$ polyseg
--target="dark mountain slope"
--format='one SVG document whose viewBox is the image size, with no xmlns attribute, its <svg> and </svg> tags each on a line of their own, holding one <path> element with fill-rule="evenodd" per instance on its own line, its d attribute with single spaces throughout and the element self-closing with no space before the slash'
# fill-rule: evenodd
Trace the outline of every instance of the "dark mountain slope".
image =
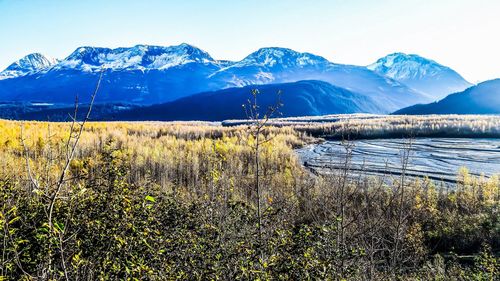
<svg viewBox="0 0 500 281">
<path fill-rule="evenodd" d="M 462 92 L 449 95 L 445 98 L 437 102 L 428 104 L 420 104 L 412 106 L 397 111 L 393 114 L 409 114 L 413 115 L 424 114 L 500 114 L 500 79 L 496 79 L 481 83 Z"/>
<path fill-rule="evenodd" d="M 233 88 L 199 94 L 184 98 L 168 103 L 118 112 L 112 116 L 105 116 L 104 119 L 115 120 L 157 120 L 161 121 L 176 120 L 201 120 L 216 121 L 237 118 L 246 118 L 245 110 L 242 105 L 252 98 L 251 89 L 258 89 L 260 93 L 257 98 L 261 114 L 264 114 L 268 107 L 275 105 L 278 101 L 277 93 L 281 90 L 280 100 L 283 105 L 280 109 L 281 116 L 323 115 L 339 113 L 380 112 L 380 106 L 370 98 L 330 84 L 325 82 L 312 80 L 291 83 L 250 86 L 239 88 Z"/>
</svg>

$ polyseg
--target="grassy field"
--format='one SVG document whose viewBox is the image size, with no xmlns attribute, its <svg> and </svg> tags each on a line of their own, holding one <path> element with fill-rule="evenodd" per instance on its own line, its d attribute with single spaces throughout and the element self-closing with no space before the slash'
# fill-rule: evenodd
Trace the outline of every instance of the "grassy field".
<svg viewBox="0 0 500 281">
<path fill-rule="evenodd" d="M 425 177 L 409 181 L 404 175 L 389 182 L 373 177 L 350 176 L 350 161 L 346 156 L 344 167 L 328 176 L 314 176 L 301 166 L 293 149 L 319 140 L 310 136 L 336 137 L 355 134 L 373 137 L 387 131 L 401 133 L 414 132 L 415 128 L 440 132 L 441 128 L 453 128 L 459 132 L 498 133 L 498 117 L 446 117 L 406 117 L 386 116 L 360 120 L 264 127 L 256 135 L 256 127 L 251 124 L 228 126 L 202 122 L 146 123 L 86 123 L 72 158 L 70 152 L 80 126 L 64 123 L 0 121 L 0 280 L 139 280 L 250 280 L 389 280 L 494 280 L 498 275 L 500 230 L 499 209 L 499 177 L 483 178 L 470 176 L 464 168 L 457 176 L 457 189 L 444 191 Z M 69 158 L 67 173 L 63 173 Z"/>
</svg>

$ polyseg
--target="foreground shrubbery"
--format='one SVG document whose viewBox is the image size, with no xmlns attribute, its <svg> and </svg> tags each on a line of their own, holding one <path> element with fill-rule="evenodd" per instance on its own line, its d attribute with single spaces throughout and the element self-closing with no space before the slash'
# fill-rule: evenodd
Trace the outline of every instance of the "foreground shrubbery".
<svg viewBox="0 0 500 281">
<path fill-rule="evenodd" d="M 381 179 L 349 176 L 349 160 L 345 164 L 346 169 L 327 177 L 315 177 L 301 170 L 290 147 L 307 139 L 287 129 L 266 131 L 271 140 L 261 148 L 262 226 L 259 230 L 254 185 L 255 164 L 252 160 L 252 138 L 242 129 L 210 127 L 143 125 L 111 125 L 107 127 L 94 124 L 87 129 L 62 191 L 54 202 L 53 219 L 48 221 L 48 207 L 60 167 L 57 163 L 64 158 L 64 142 L 26 141 L 28 160 L 35 176 L 34 182 L 26 176 L 25 154 L 14 136 L 0 153 L 18 164 L 7 167 L 5 161 L 0 178 L 0 240 L 2 244 L 0 278 L 9 280 L 30 279 L 95 280 L 136 279 L 231 280 L 276 279 L 280 280 L 337 279 L 494 280 L 498 275 L 498 253 L 500 237 L 498 177 L 484 179 L 471 177 L 464 169 L 459 175 L 456 189 L 442 190 L 427 180 Z M 43 133 L 46 124 L 35 124 L 32 130 L 25 128 L 24 135 Z M 52 128 L 52 134 L 64 132 Z"/>
</svg>

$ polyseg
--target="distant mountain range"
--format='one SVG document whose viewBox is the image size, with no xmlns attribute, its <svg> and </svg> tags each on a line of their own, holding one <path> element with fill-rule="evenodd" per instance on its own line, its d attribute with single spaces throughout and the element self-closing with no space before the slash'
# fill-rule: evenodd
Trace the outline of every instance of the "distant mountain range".
<svg viewBox="0 0 500 281">
<path fill-rule="evenodd" d="M 412 106 L 397 111 L 393 114 L 409 114 L 413 115 L 428 114 L 500 114 L 500 79 L 496 79 L 481 83 L 462 92 L 452 94 L 441 100 L 440 101 L 428 104 L 420 104 Z"/>
<path fill-rule="evenodd" d="M 336 113 L 376 112 L 381 110 L 380 103 L 360 94 L 335 86 L 323 81 L 309 80 L 289 83 L 258 85 L 231 88 L 197 94 L 166 103 L 147 106 L 141 106 L 126 104 L 95 104 L 93 110 L 93 120 L 157 121 L 188 120 L 219 121 L 236 118 L 241 119 L 247 118 L 243 105 L 248 105 L 248 101 L 253 99 L 251 92 L 254 88 L 260 91 L 257 97 L 260 116 L 264 115 L 270 106 L 281 105 L 274 117 L 324 115 Z M 74 107 L 67 105 L 27 104 L 0 104 L 4 118 L 30 120 L 43 120 L 62 121 L 69 120 L 69 116 L 74 113 Z M 88 104 L 82 104 L 80 110 L 80 119 L 88 108 Z"/>
<path fill-rule="evenodd" d="M 171 47 L 163 47 L 139 45 L 131 48 L 119 48 L 115 49 L 88 47 L 80 47 L 67 57 L 56 64 L 33 71 L 18 76 L 0 80 L 0 101 L 40 101 L 54 103 L 71 103 L 77 94 L 81 102 L 88 102 L 92 91 L 101 71 L 105 71 L 101 89 L 95 102 L 108 103 L 123 102 L 141 104 L 153 104 L 172 100 L 192 94 L 218 88 L 207 77 L 224 66 L 224 62 L 220 63 L 211 58 L 207 53 L 187 44 Z"/>
<path fill-rule="evenodd" d="M 323 81 L 310 80 L 290 83 L 248 86 L 203 93 L 184 98 L 168 103 L 120 111 L 108 116 L 102 116 L 106 120 L 156 120 L 160 121 L 185 120 L 220 121 L 227 119 L 244 119 L 248 117 L 242 105 L 248 106 L 248 101 L 254 100 L 251 94 L 251 89 L 258 89 L 257 102 L 259 106 L 259 116 L 264 116 L 270 107 L 281 104 L 278 110 L 279 114 L 272 117 L 308 116 L 338 113 L 373 112 L 382 111 L 382 106 L 377 102 L 366 96 L 335 86 Z"/>
<path fill-rule="evenodd" d="M 97 104 L 125 104 L 145 110 L 148 106 L 161 104 L 162 108 L 174 101 L 187 106 L 186 102 L 197 103 L 201 111 L 216 106 L 208 100 L 202 104 L 208 92 L 222 99 L 219 103 L 227 105 L 219 109 L 232 112 L 231 93 L 241 95 L 252 88 L 268 85 L 270 89 L 277 90 L 280 86 L 287 98 L 307 96 L 309 101 L 315 98 L 322 103 L 315 105 L 319 108 L 312 108 L 310 104 L 298 104 L 291 106 L 290 114 L 310 114 L 350 112 L 387 113 L 412 105 L 437 100 L 450 93 L 468 88 L 471 84 L 454 71 L 431 60 L 417 56 L 398 53 L 389 55 L 366 67 L 333 63 L 322 57 L 285 48 L 262 48 L 239 61 L 226 61 L 213 59 L 207 52 L 187 43 L 169 47 L 140 45 L 128 48 L 115 48 L 80 47 L 63 60 L 49 59 L 40 54 L 31 54 L 14 63 L 0 74 L 0 102 L 28 105 L 33 102 L 56 104 L 57 110 L 73 103 L 76 95 L 81 103 L 88 102 L 101 71 L 104 71 L 103 80 L 96 100 Z M 322 104 L 330 104 L 332 109 L 327 110 Z M 174 115 L 165 112 L 164 120 Z M 303 102 L 298 97 L 295 102 Z"/>
<path fill-rule="evenodd" d="M 388 112 L 402 107 L 406 104 L 413 104 L 419 101 L 431 101 L 427 96 L 392 79 L 379 75 L 365 67 L 337 64 L 330 62 L 322 57 L 307 53 L 300 53 L 284 48 L 263 48 L 246 57 L 242 61 L 231 64 L 212 74 L 209 78 L 222 82 L 219 86 L 239 87 L 249 85 L 294 82 L 304 80 L 321 80 L 350 91 L 359 93 L 376 100 L 385 101 L 381 112 Z"/>
</svg>

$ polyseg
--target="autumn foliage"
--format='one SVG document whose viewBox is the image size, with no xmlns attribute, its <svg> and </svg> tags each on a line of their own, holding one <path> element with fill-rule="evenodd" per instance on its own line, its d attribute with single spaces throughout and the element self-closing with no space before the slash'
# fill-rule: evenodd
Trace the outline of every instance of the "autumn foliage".
<svg viewBox="0 0 500 281">
<path fill-rule="evenodd" d="M 498 254 L 500 249 L 499 194 L 500 181 L 498 177 L 473 177 L 463 168 L 457 175 L 457 183 L 451 187 L 424 178 L 414 179 L 394 178 L 390 180 L 366 176 L 350 175 L 348 158 L 343 169 L 326 176 L 312 175 L 301 166 L 292 149 L 314 141 L 307 132 L 288 127 L 265 127 L 262 132 L 266 140 L 259 148 L 259 172 L 261 176 L 262 230 L 258 229 L 256 194 L 252 187 L 256 168 L 252 148 L 255 141 L 247 126 L 223 127 L 209 123 L 87 123 L 77 150 L 54 206 L 53 228 L 47 222 L 47 205 L 64 163 L 69 123 L 56 123 L 0 121 L 0 280 L 173 280 L 388 280 L 495 280 L 499 274 Z"/>
</svg>

